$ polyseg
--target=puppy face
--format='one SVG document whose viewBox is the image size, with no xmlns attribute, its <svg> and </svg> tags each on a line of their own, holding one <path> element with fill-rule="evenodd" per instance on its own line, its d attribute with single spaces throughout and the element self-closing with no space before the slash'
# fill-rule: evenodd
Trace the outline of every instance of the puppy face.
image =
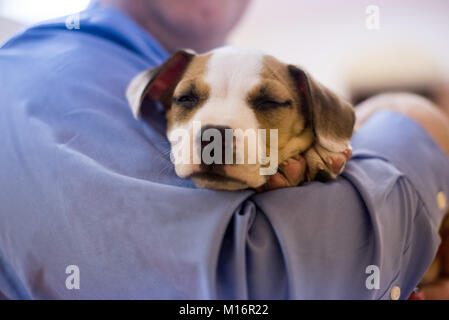
<svg viewBox="0 0 449 320">
<path fill-rule="evenodd" d="M 333 148 L 349 143 L 353 122 L 353 115 L 345 116 L 348 108 L 337 97 L 329 93 L 300 69 L 283 63 L 258 51 L 239 48 L 224 47 L 200 56 L 188 51 L 181 51 L 175 54 L 161 67 L 143 72 L 134 79 L 128 88 L 127 96 L 135 116 L 139 116 L 143 100 L 147 96 L 162 103 L 166 109 L 167 125 L 167 136 L 171 143 L 176 173 L 182 178 L 191 178 L 197 186 L 214 189 L 233 190 L 259 187 L 267 181 L 269 175 L 276 172 L 277 164 L 305 151 L 318 139 L 317 128 L 323 131 L 321 139 Z M 326 114 L 324 123 L 315 115 L 315 111 Z M 332 125 L 325 122 L 330 119 L 347 123 Z M 212 160 L 204 159 L 207 154 Z M 209 148 L 213 141 L 215 148 Z"/>
</svg>

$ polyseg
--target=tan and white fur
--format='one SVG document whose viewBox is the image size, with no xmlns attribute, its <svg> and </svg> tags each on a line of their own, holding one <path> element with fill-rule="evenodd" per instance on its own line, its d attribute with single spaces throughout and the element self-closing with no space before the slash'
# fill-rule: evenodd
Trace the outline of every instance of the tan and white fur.
<svg viewBox="0 0 449 320">
<path fill-rule="evenodd" d="M 135 118 L 139 117 L 143 108 L 151 106 L 151 100 L 160 102 L 165 108 L 167 121 L 167 138 L 177 129 L 184 129 L 194 137 L 201 133 L 192 123 L 200 121 L 202 127 L 240 129 L 241 130 L 278 129 L 277 163 L 281 163 L 300 154 L 304 154 L 307 164 L 307 174 L 310 179 L 325 180 L 335 178 L 340 174 L 351 155 L 350 139 L 352 134 L 355 118 L 352 106 L 315 80 L 301 68 L 283 63 L 273 57 L 256 50 L 232 47 L 224 47 L 199 55 L 189 50 L 178 51 L 162 65 L 154 69 L 145 71 L 135 77 L 130 84 L 127 91 L 127 96 Z M 198 187 L 215 189 L 232 190 L 260 187 L 266 183 L 269 176 L 261 175 L 259 170 L 263 165 L 258 161 L 252 164 L 224 164 L 208 166 L 191 161 L 191 163 L 175 163 L 175 171 L 180 178 L 191 178 Z M 252 153 L 267 152 L 269 141 L 265 142 L 258 140 L 256 146 L 248 146 L 248 154 Z M 176 158 L 177 149 L 183 147 L 178 143 L 172 143 L 172 151 Z M 192 149 L 192 159 L 198 156 Z"/>
</svg>

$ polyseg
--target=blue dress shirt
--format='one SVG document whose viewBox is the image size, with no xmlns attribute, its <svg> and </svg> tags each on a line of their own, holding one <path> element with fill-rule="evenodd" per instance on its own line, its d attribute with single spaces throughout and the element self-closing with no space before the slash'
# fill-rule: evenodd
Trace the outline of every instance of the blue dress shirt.
<svg viewBox="0 0 449 320">
<path fill-rule="evenodd" d="M 391 288 L 399 286 L 402 299 L 407 298 L 431 262 L 439 244 L 438 226 L 447 208 L 442 199 L 449 196 L 449 160 L 419 125 L 404 116 L 391 112 L 378 113 L 353 137 L 354 155 L 340 178 L 328 183 L 313 182 L 303 186 L 256 194 L 252 191 L 226 192 L 196 189 L 191 181 L 177 178 L 168 155 L 169 145 L 165 137 L 165 120 L 163 112 L 155 106 L 146 109 L 141 121 L 134 120 L 125 97 L 125 89 L 132 78 L 142 70 L 161 64 L 169 55 L 153 38 L 128 17 L 112 9 L 93 7 L 80 14 L 79 28 L 67 29 L 65 18 L 46 22 L 28 29 L 6 42 L 0 50 L 0 297 L 16 299 L 208 299 L 222 298 L 327 299 L 389 299 Z M 74 265 L 79 269 L 79 289 L 66 287 L 67 267 Z M 379 288 L 368 288 L 366 268 L 372 264 L 379 269 Z"/>
</svg>

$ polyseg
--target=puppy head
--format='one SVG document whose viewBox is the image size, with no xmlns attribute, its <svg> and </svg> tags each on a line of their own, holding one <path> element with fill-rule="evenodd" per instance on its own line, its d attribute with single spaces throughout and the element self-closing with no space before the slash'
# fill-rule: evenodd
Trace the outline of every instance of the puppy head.
<svg viewBox="0 0 449 320">
<path fill-rule="evenodd" d="M 351 106 L 314 80 L 300 68 L 285 64 L 272 57 L 258 51 L 231 47 L 223 47 L 202 55 L 198 55 L 188 50 L 179 51 L 158 68 L 145 71 L 134 78 L 127 90 L 127 96 L 135 118 L 139 117 L 145 96 L 158 101 L 166 108 L 167 134 L 172 146 L 172 157 L 177 175 L 183 178 L 190 178 L 200 187 L 215 189 L 233 190 L 258 187 L 264 184 L 270 175 L 276 173 L 278 163 L 303 152 L 316 140 L 332 150 L 348 148 L 354 122 L 354 115 Z"/>
</svg>

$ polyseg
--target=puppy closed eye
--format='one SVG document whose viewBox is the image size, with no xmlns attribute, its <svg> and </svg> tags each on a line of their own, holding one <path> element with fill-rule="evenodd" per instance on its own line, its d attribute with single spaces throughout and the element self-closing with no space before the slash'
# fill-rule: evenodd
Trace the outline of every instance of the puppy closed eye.
<svg viewBox="0 0 449 320">
<path fill-rule="evenodd" d="M 182 107 L 187 108 L 189 109 L 194 107 L 198 104 L 199 100 L 198 96 L 194 93 L 193 92 L 189 92 L 189 93 L 178 96 L 177 97 L 173 97 L 173 103 L 174 103 Z"/>
<path fill-rule="evenodd" d="M 279 101 L 275 99 L 265 97 L 261 97 L 261 98 L 254 99 L 252 102 L 253 105 L 256 109 L 264 111 L 265 110 L 269 110 L 278 108 L 283 107 L 290 107 L 291 105 L 291 101 L 289 100 L 283 101 Z"/>
</svg>

